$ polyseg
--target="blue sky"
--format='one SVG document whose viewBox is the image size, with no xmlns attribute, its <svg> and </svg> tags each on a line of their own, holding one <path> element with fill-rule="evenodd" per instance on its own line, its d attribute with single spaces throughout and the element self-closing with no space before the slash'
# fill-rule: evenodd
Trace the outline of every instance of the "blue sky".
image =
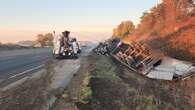
<svg viewBox="0 0 195 110">
<path fill-rule="evenodd" d="M 157 4 L 161 0 L 0 0 L 0 41 L 8 40 L 13 38 L 17 38 L 18 40 L 27 39 L 31 39 L 38 33 L 51 31 L 51 30 L 55 29 L 60 31 L 64 29 L 69 29 L 78 35 L 82 32 L 96 32 L 104 31 L 104 33 L 111 33 L 113 28 L 117 25 L 124 20 L 132 20 L 135 24 L 139 23 L 139 19 L 143 12 L 149 9 Z"/>
</svg>

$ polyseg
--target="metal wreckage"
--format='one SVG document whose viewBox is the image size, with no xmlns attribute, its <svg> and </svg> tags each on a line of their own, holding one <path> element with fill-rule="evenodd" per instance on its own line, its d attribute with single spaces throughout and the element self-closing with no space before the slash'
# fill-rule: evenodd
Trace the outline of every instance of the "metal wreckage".
<svg viewBox="0 0 195 110">
<path fill-rule="evenodd" d="M 134 42 L 132 43 L 126 43 L 121 41 L 120 39 L 116 38 L 99 44 L 93 51 L 97 54 L 102 55 L 110 56 L 136 73 L 140 74 L 144 76 L 152 79 L 169 80 L 183 80 L 190 77 L 194 75 L 195 71 L 195 65 L 189 62 L 182 61 L 172 58 L 161 55 L 163 54 L 158 54 L 161 52 L 152 51 L 150 48 L 143 44 Z"/>
</svg>

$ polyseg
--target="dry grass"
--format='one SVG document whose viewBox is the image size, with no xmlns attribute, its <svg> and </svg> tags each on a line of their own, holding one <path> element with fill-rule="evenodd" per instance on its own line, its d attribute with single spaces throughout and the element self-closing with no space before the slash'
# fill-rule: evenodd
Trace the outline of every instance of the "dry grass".
<svg viewBox="0 0 195 110">
<path fill-rule="evenodd" d="M 186 92 L 184 86 L 182 86 L 181 82 L 164 82 L 155 80 L 151 80 L 137 74 L 124 67 L 119 65 L 112 61 L 112 59 L 102 56 L 93 55 L 93 56 L 90 60 L 92 66 L 91 75 L 90 86 L 92 93 L 92 97 L 88 101 L 88 103 L 83 103 L 81 102 L 77 105 L 80 110 L 130 110 L 128 109 L 137 110 L 182 110 L 184 109 L 189 110 L 193 110 L 192 102 L 193 98 L 187 98 L 186 96 L 192 96 Z M 192 93 L 194 90 L 191 86 L 192 83 L 187 83 L 189 88 L 185 88 Z"/>
</svg>

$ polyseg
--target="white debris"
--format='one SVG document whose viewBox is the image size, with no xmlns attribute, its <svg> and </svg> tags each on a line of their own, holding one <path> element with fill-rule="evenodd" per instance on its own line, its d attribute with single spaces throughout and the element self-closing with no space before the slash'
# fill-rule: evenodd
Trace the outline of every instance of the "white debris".
<svg viewBox="0 0 195 110">
<path fill-rule="evenodd" d="M 154 68 L 156 71 L 168 72 L 172 72 L 173 74 L 176 70 L 174 66 L 170 66 L 160 65 Z"/>
<path fill-rule="evenodd" d="M 153 79 L 157 79 L 168 80 L 172 80 L 174 75 L 174 73 L 173 72 L 169 72 L 157 71 L 153 70 L 146 76 Z"/>
<path fill-rule="evenodd" d="M 193 72 L 195 72 L 195 68 L 192 63 L 184 61 L 179 60 L 172 58 L 168 57 L 164 57 L 162 61 L 161 65 L 160 65 L 156 67 L 150 72 L 149 73 L 147 76 L 150 78 L 155 79 L 172 80 L 173 80 L 173 77 L 185 77 L 192 73 Z"/>
</svg>

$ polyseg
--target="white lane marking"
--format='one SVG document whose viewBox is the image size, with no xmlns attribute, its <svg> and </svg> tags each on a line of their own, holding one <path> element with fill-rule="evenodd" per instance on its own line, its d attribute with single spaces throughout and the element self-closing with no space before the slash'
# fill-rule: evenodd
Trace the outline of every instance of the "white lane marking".
<svg viewBox="0 0 195 110">
<path fill-rule="evenodd" d="M 45 65 L 43 64 L 41 65 L 36 67 L 25 71 L 18 74 L 12 76 L 7 79 L 9 79 L 14 78 L 27 73 L 31 72 L 31 71 L 39 69 L 43 67 Z"/>
<path fill-rule="evenodd" d="M 27 77 L 25 77 L 21 79 L 16 81 L 17 82 L 14 82 L 2 88 L 0 88 L 1 91 L 5 91 L 12 88 L 17 86 L 18 85 L 22 84 L 24 82 L 29 78 Z"/>
</svg>

